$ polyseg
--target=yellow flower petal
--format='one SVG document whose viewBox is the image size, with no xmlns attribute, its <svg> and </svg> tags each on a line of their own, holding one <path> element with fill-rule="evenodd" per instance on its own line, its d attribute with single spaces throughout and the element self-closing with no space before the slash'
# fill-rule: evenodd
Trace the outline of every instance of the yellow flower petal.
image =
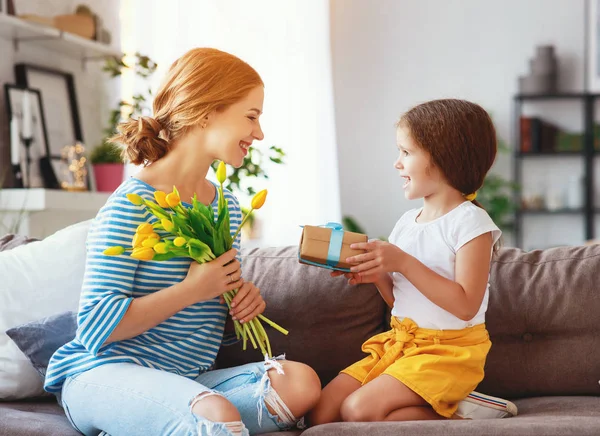
<svg viewBox="0 0 600 436">
<path fill-rule="evenodd" d="M 225 163 L 222 161 L 218 164 L 218 168 L 216 172 L 216 177 L 219 183 L 223 184 L 226 179 L 226 167 Z"/>
<path fill-rule="evenodd" d="M 151 260 L 154 256 L 155 252 L 153 248 L 145 247 L 141 247 L 139 248 L 135 248 L 132 253 L 131 256 L 132 257 L 139 260 L 147 260 L 145 261 Z"/>
<path fill-rule="evenodd" d="M 159 238 L 149 237 L 142 242 L 142 247 L 147 247 L 151 248 L 158 244 L 160 240 Z"/>
<path fill-rule="evenodd" d="M 253 198 L 251 202 L 251 208 L 254 209 L 260 209 L 264 204 L 266 200 L 267 192 L 267 190 L 263 190 L 259 192 L 253 197 Z"/>
<path fill-rule="evenodd" d="M 154 230 L 152 224 L 148 223 L 143 223 L 139 225 L 136 230 L 136 233 L 149 235 L 150 234 L 154 233 Z"/>
<path fill-rule="evenodd" d="M 163 208 L 169 208 L 169 204 L 167 203 L 166 198 L 167 194 L 165 192 L 161 191 L 155 191 L 154 193 L 154 197 L 158 205 Z"/>
<path fill-rule="evenodd" d="M 178 194 L 174 192 L 173 192 L 166 195 L 166 201 L 169 207 L 174 208 L 180 204 L 180 198 Z"/>
<path fill-rule="evenodd" d="M 181 237 L 176 237 L 173 242 L 175 246 L 180 247 L 184 246 L 186 243 L 187 242 L 185 238 Z"/>
<path fill-rule="evenodd" d="M 135 248 L 141 247 L 144 240 L 148 238 L 148 235 L 146 234 L 142 234 L 136 233 L 133 238 L 132 241 L 132 247 Z"/>
<path fill-rule="evenodd" d="M 174 228 L 174 225 L 171 220 L 167 219 L 163 219 L 162 218 L 161 223 L 163 227 L 167 232 L 171 232 Z"/>
<path fill-rule="evenodd" d="M 110 256 L 117 256 L 123 254 L 125 250 L 124 247 L 120 246 L 113 246 L 104 250 L 103 254 Z"/>
<path fill-rule="evenodd" d="M 139 206 L 143 204 L 143 200 L 142 197 L 137 194 L 129 193 L 125 195 L 131 203 L 137 206 Z"/>
<path fill-rule="evenodd" d="M 166 254 L 168 250 L 167 244 L 163 242 L 160 242 L 153 246 L 154 251 L 159 254 Z"/>
</svg>

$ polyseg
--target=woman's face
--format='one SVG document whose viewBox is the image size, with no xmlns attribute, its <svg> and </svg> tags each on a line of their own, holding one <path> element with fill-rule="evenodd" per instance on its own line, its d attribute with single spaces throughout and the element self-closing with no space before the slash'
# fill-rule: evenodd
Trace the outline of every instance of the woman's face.
<svg viewBox="0 0 600 436">
<path fill-rule="evenodd" d="M 264 91 L 263 86 L 258 86 L 249 92 L 246 97 L 222 111 L 209 114 L 204 131 L 206 148 L 213 157 L 237 168 L 241 166 L 246 155 L 254 140 L 260 141 L 264 138 L 259 119 L 263 109 Z"/>
</svg>

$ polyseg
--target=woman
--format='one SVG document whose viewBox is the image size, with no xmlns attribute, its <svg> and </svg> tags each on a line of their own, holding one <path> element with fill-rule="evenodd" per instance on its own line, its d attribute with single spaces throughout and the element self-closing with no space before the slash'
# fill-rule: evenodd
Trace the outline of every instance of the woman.
<svg viewBox="0 0 600 436">
<path fill-rule="evenodd" d="M 87 436 L 103 431 L 111 435 L 239 435 L 256 434 L 290 428 L 319 400 L 320 381 L 311 368 L 298 362 L 270 360 L 222 370 L 212 370 L 219 347 L 232 341 L 223 333 L 228 311 L 220 296 L 228 290 L 240 289 L 232 305 L 231 317 L 246 323 L 264 311 L 265 303 L 256 287 L 242 278 L 238 253 L 240 245 L 239 237 L 234 243 L 234 248 L 211 262 L 202 264 L 179 258 L 161 262 L 139 261 L 128 256 L 108 257 L 101 254 L 108 246 L 128 244 L 140 225 L 155 222 L 156 218 L 128 202 L 124 194 L 134 193 L 151 200 L 156 190 L 169 191 L 176 185 L 184 205 L 188 206 L 195 193 L 200 202 L 218 208 L 216 186 L 205 178 L 214 159 L 240 168 L 253 141 L 264 139 L 259 120 L 263 107 L 264 85 L 256 70 L 236 57 L 215 49 L 199 48 L 188 52 L 172 65 L 153 103 L 154 117 L 143 117 L 123 123 L 113 141 L 124 144 L 124 154 L 132 163 L 145 166 L 138 174 L 123 183 L 108 200 L 95 219 L 88 236 L 88 254 L 75 339 L 58 350 L 51 359 L 45 382 L 46 390 L 57 394 L 73 426 Z M 237 200 L 227 190 L 232 232 L 240 226 L 241 214 Z"/>
</svg>

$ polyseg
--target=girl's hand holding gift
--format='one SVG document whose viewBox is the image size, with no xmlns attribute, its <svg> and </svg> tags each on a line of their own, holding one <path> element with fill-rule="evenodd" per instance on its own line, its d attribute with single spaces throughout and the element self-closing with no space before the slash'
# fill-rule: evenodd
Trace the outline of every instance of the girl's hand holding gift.
<svg viewBox="0 0 600 436">
<path fill-rule="evenodd" d="M 366 253 L 347 258 L 345 261 L 356 266 L 351 267 L 351 273 L 355 274 L 353 278 L 361 277 L 361 280 L 380 277 L 383 273 L 401 272 L 403 262 L 407 254 L 396 245 L 386 242 L 378 240 L 373 240 L 365 243 L 356 243 L 351 245 L 351 249 L 357 249 L 366 250 Z M 360 283 L 367 283 L 363 281 Z"/>
<path fill-rule="evenodd" d="M 349 284 L 354 285 L 370 283 L 376 283 L 380 281 L 383 275 L 379 274 L 370 274 L 368 275 L 364 273 L 356 273 L 350 272 L 350 273 L 339 271 L 332 271 L 331 274 L 332 277 L 338 277 L 343 275 L 348 280 Z"/>
</svg>

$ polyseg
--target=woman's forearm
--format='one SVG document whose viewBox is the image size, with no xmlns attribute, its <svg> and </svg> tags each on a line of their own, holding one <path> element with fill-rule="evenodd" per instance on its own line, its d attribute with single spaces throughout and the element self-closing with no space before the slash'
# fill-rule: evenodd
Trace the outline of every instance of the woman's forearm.
<svg viewBox="0 0 600 436">
<path fill-rule="evenodd" d="M 159 291 L 142 297 L 134 298 L 131 302 L 125 314 L 119 323 L 105 342 L 105 344 L 117 341 L 129 339 L 139 335 L 149 330 L 195 302 L 190 299 L 190 293 L 186 288 L 185 282 L 181 282 Z"/>
</svg>

